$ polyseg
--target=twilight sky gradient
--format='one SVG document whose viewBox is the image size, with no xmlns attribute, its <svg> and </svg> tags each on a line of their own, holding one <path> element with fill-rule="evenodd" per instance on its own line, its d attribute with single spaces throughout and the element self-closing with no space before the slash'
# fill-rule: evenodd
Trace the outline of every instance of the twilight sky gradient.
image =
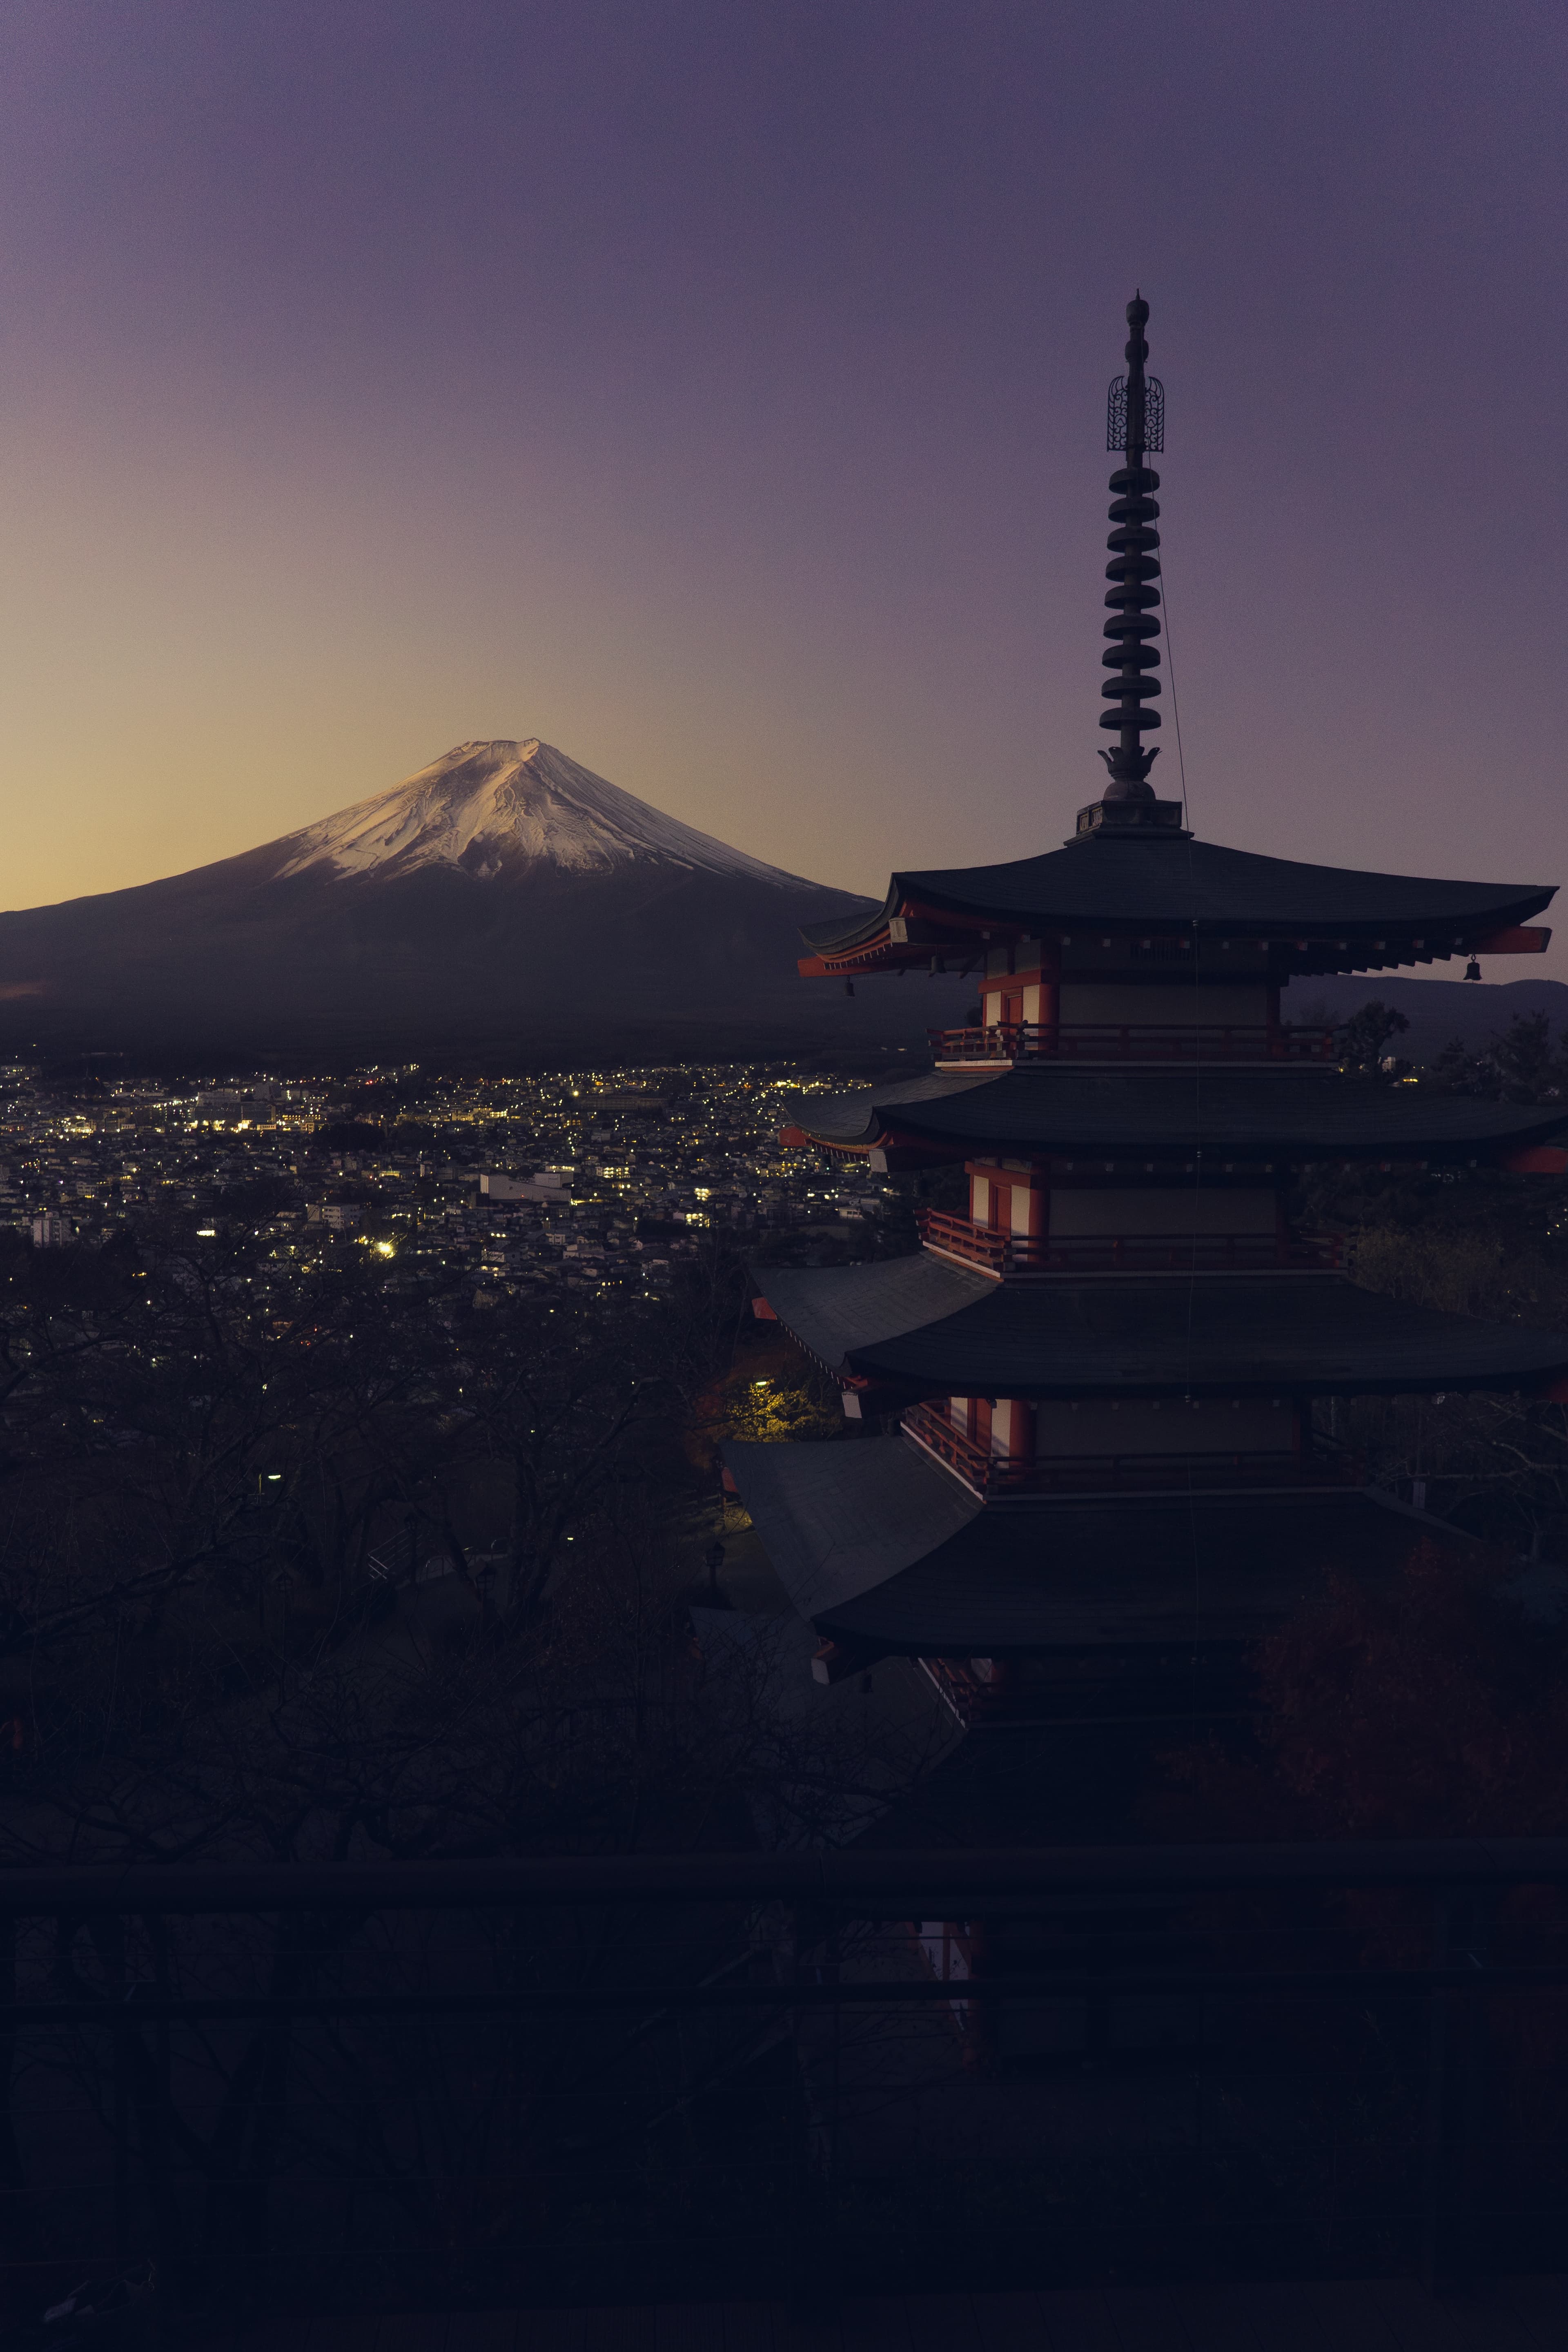
<svg viewBox="0 0 1568 2352">
<path fill-rule="evenodd" d="M 1563 581 L 1568 15 L 1557 0 L 12 0 L 0 23 L 0 478 L 9 906 L 137 883 L 250 846 L 390 784 L 464 738 L 537 735 L 680 817 L 795 871 L 879 893 L 890 864 L 971 863 L 1055 846 L 1097 787 L 1105 481 L 1103 405 L 1135 283 L 1152 300 L 1152 365 L 1168 385 L 1163 549 L 1194 822 L 1204 835 L 1283 855 L 1499 878 L 1568 879 Z M 1156 782 L 1176 783 L 1169 716 Z"/>
</svg>

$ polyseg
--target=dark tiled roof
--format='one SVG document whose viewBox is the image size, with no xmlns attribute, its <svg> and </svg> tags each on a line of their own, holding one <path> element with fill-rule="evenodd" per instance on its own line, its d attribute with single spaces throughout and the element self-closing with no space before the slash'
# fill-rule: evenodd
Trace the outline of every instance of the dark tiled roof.
<svg viewBox="0 0 1568 2352">
<path fill-rule="evenodd" d="M 925 1394 L 996 1394 L 1042 1398 L 1395 1393 L 1530 1388 L 1568 1372 L 1568 1335 L 1491 1323 L 1407 1304 L 1333 1276 L 1100 1276 L 995 1284 L 923 1254 L 928 1270 L 915 1257 L 850 1268 L 758 1275 L 781 1321 L 830 1367 Z"/>
<path fill-rule="evenodd" d="M 721 1449 L 773 1568 L 801 1613 L 809 1618 L 847 1602 L 925 1557 L 985 1509 L 980 1500 L 900 1437 L 889 1439 L 770 1444 L 726 1444 Z"/>
<path fill-rule="evenodd" d="M 869 1141 L 890 1123 L 893 1110 L 924 1118 L 950 1099 L 996 1085 L 999 1073 L 991 1070 L 960 1074 L 926 1070 L 919 1074 L 837 1094 L 818 1092 L 786 1099 L 786 1116 L 808 1134 L 841 1143 Z"/>
<path fill-rule="evenodd" d="M 1392 1575 L 1420 1538 L 1463 1545 L 1463 1536 L 1373 1494 L 1352 1492 L 1194 1498 L 1144 1497 L 984 1507 L 900 1438 L 816 1444 L 725 1447 L 727 1459 L 770 1559 L 797 1607 L 825 1634 L 877 1648 L 929 1654 L 983 1655 L 1051 1646 L 1092 1648 L 1248 1642 L 1325 1594 L 1331 1574 Z"/>
<path fill-rule="evenodd" d="M 1257 856 L 1202 841 L 1098 832 L 1038 856 L 977 867 L 895 873 L 883 908 L 867 917 L 828 919 L 807 927 L 803 935 L 817 952 L 846 949 L 874 934 L 907 900 L 1050 931 L 1089 924 L 1240 937 L 1250 931 L 1330 931 L 1363 942 L 1387 932 L 1428 937 L 1432 943 L 1523 923 L 1550 903 L 1552 886 L 1466 882 L 1364 872 Z"/>
<path fill-rule="evenodd" d="M 966 1150 L 1037 1150 L 1066 1157 L 1186 1157 L 1196 1153 L 1300 1162 L 1334 1159 L 1466 1160 L 1501 1147 L 1515 1149 L 1561 1132 L 1568 1121 L 1565 1106 L 1497 1103 L 1443 1094 L 1429 1087 L 1385 1087 L 1330 1069 L 1203 1067 L 1123 1070 L 1034 1066 L 979 1075 L 938 1072 L 837 1096 L 804 1097 L 790 1114 L 806 1133 L 834 1145 L 864 1145 L 891 1132 Z"/>
<path fill-rule="evenodd" d="M 891 1339 L 938 1321 L 994 1291 L 996 1284 L 985 1274 L 958 1267 L 922 1250 L 901 1258 L 825 1271 L 752 1267 L 752 1274 L 777 1318 L 812 1355 L 830 1369 L 837 1370 L 852 1349 Z"/>
</svg>

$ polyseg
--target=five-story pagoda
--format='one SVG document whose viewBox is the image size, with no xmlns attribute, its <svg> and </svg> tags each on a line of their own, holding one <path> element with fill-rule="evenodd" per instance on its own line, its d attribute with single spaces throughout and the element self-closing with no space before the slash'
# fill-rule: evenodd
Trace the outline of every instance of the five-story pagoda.
<svg viewBox="0 0 1568 2352">
<path fill-rule="evenodd" d="M 1449 1532 L 1375 1488 L 1326 1434 L 1327 1400 L 1374 1393 L 1568 1391 L 1568 1338 L 1426 1310 L 1357 1287 L 1340 1268 L 1335 1242 L 1292 1230 L 1284 1204 L 1302 1168 L 1320 1161 L 1562 1171 L 1563 1112 L 1383 1086 L 1339 1068 L 1331 1034 L 1283 1024 L 1280 989 L 1298 975 L 1358 972 L 1544 949 L 1550 887 L 1390 876 L 1257 856 L 1198 841 L 1150 783 L 1160 693 L 1159 477 L 1146 458 L 1163 448 L 1163 390 L 1145 373 L 1147 304 L 1128 305 L 1127 373 L 1110 387 L 1109 445 L 1126 457 L 1111 477 L 1102 791 L 1059 850 L 984 868 L 897 873 L 874 915 L 814 926 L 802 971 L 828 977 L 933 969 L 977 975 L 980 1024 L 937 1034 L 931 1071 L 812 1105 L 784 1140 L 891 1169 L 963 1162 L 969 1213 L 928 1214 L 916 1256 L 843 1268 L 759 1274 L 768 1312 L 839 1382 L 860 1442 L 727 1447 L 727 1466 L 791 1599 L 820 1636 L 819 1677 L 896 1654 L 925 1660 L 948 1690 L 1001 1688 L 1030 1659 L 1163 1657 L 1234 1649 L 1321 1591 L 1329 1570 L 1387 1574 L 1423 1531 L 1443 1541 Z"/>
</svg>

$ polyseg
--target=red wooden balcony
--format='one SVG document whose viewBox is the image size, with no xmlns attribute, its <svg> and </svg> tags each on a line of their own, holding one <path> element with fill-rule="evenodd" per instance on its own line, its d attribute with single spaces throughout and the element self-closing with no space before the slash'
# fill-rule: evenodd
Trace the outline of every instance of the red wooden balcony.
<svg viewBox="0 0 1568 2352">
<path fill-rule="evenodd" d="M 1215 1491 L 1359 1486 L 1366 1483 L 1364 1458 L 1347 1451 L 1307 1454 L 1223 1452 L 1061 1456 L 1019 1459 L 993 1454 L 955 1425 L 943 1405 L 925 1402 L 905 1410 L 901 1426 L 920 1444 L 955 1472 L 980 1496 L 1095 1494 L 1163 1491 Z"/>
<path fill-rule="evenodd" d="M 1333 1062 L 1335 1032 L 1331 1028 L 1185 1024 L 1059 1024 L 1006 1023 L 927 1032 L 938 1062 L 1014 1062 L 1037 1059 L 1194 1063 L 1287 1061 Z"/>
<path fill-rule="evenodd" d="M 976 1227 L 966 1217 L 924 1209 L 917 1213 L 922 1240 L 928 1248 L 976 1265 L 1003 1276 L 1074 1273 L 1333 1271 L 1342 1263 L 1340 1236 L 1321 1234 L 1282 1240 L 1271 1234 L 1153 1234 L 1031 1238 Z"/>
<path fill-rule="evenodd" d="M 917 1227 L 926 1246 L 1001 1274 L 1006 1270 L 1011 1236 L 975 1226 L 967 1219 L 952 1213 L 923 1208 L 916 1210 Z"/>
</svg>

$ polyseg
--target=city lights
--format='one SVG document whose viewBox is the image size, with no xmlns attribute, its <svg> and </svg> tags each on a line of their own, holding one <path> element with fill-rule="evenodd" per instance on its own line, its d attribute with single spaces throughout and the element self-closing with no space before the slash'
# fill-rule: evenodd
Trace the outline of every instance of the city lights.
<svg viewBox="0 0 1568 2352">
<path fill-rule="evenodd" d="M 175 1087 L 125 1076 L 100 1084 L 85 1102 L 26 1064 L 13 1066 L 0 1111 L 0 1221 L 48 1234 L 51 1246 L 99 1244 L 145 1229 L 226 1245 L 220 1281 L 286 1313 L 299 1291 L 353 1253 L 398 1293 L 451 1299 L 459 1312 L 531 1298 L 575 1309 L 589 1297 L 657 1309 L 704 1253 L 757 1246 L 862 1255 L 883 1246 L 882 1230 L 913 1240 L 900 1187 L 858 1160 L 825 1168 L 812 1154 L 780 1149 L 791 1106 L 827 1086 L 816 1069 L 721 1065 L 478 1079 L 411 1070 L 275 1080 L 255 1073 L 211 1074 Z"/>
</svg>

